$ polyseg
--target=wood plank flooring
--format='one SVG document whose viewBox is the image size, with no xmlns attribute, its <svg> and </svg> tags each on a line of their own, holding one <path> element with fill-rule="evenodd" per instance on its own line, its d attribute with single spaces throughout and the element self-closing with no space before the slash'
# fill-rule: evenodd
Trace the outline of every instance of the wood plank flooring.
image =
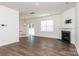
<svg viewBox="0 0 79 59">
<path fill-rule="evenodd" d="M 78 55 L 75 47 L 73 44 L 70 44 L 63 42 L 60 40 L 48 38 L 36 37 L 31 37 L 27 38 L 25 37 L 21 37 L 19 42 L 18 42 L 8 45 L 1 47 L 0 48 L 0 56 L 77 56 Z"/>
</svg>

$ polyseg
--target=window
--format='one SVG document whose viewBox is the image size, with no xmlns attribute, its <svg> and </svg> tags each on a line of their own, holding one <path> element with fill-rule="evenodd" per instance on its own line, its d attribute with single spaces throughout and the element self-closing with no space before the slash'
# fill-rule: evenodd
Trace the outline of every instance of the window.
<svg viewBox="0 0 79 59">
<path fill-rule="evenodd" d="M 42 20 L 41 23 L 41 31 L 48 32 L 53 32 L 53 20 Z"/>
</svg>

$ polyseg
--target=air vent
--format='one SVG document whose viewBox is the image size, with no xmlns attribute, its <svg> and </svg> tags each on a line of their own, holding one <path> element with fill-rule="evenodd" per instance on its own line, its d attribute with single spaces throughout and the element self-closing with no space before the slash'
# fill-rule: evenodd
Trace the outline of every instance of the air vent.
<svg viewBox="0 0 79 59">
<path fill-rule="evenodd" d="M 65 2 L 65 4 L 69 4 L 69 2 Z"/>
<path fill-rule="evenodd" d="M 30 12 L 30 14 L 35 14 L 35 12 Z"/>
</svg>

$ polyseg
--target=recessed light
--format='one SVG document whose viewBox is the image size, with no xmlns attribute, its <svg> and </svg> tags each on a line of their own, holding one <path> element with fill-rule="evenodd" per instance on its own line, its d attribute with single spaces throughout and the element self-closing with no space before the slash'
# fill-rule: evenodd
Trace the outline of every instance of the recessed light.
<svg viewBox="0 0 79 59">
<path fill-rule="evenodd" d="M 40 3 L 35 3 L 36 6 L 40 5 L 38 4 Z"/>
</svg>

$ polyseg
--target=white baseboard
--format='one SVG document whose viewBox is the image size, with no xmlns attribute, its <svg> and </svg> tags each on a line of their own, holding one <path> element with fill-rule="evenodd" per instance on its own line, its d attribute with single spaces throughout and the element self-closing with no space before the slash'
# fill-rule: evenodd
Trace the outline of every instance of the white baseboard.
<svg viewBox="0 0 79 59">
<path fill-rule="evenodd" d="M 50 37 L 42 36 L 34 35 L 37 37 L 41 37 L 52 38 L 59 39 L 61 38 L 55 37 Z M 22 37 L 29 37 L 27 35 L 25 36 L 19 36 Z"/>
<path fill-rule="evenodd" d="M 79 56 L 79 50 L 76 44 L 75 46 L 78 54 Z"/>
<path fill-rule="evenodd" d="M 20 35 L 22 36 L 18 36 L 21 37 L 29 37 L 26 35 Z"/>
<path fill-rule="evenodd" d="M 57 39 L 61 39 L 57 37 L 52 37 L 40 36 L 35 35 L 37 37 L 41 37 L 50 38 Z"/>
<path fill-rule="evenodd" d="M 8 42 L 5 42 L 0 44 L 0 48 L 2 46 L 8 45 L 14 43 L 19 42 L 19 39 L 11 41 Z"/>
</svg>

